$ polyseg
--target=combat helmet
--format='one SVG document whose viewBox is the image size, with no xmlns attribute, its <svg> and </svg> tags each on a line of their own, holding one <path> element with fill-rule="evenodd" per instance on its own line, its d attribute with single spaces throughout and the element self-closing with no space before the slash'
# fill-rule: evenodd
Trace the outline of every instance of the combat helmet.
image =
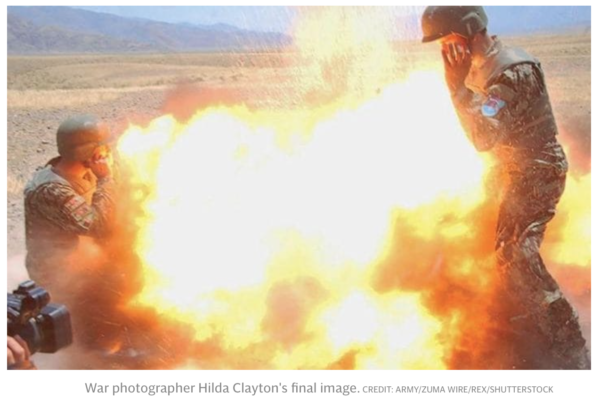
<svg viewBox="0 0 600 400">
<path fill-rule="evenodd" d="M 66 159 L 74 161 L 85 161 L 91 158 L 95 150 L 100 146 L 107 144 L 110 136 L 109 130 L 107 126 L 95 117 L 91 115 L 78 115 L 70 118 L 61 123 L 56 133 L 57 145 L 59 154 Z"/>
<path fill-rule="evenodd" d="M 479 32 L 487 28 L 488 20 L 487 16 L 482 6 L 428 6 L 423 13 L 421 22 L 423 34 L 422 43 L 431 42 L 453 33 L 469 39 Z"/>
</svg>

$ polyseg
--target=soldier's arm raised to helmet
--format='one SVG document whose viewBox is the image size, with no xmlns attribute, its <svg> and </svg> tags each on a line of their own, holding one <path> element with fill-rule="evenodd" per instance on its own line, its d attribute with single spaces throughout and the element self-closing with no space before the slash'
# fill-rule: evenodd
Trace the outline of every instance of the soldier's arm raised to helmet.
<svg viewBox="0 0 600 400">
<path fill-rule="evenodd" d="M 528 111 L 535 98 L 544 90 L 543 78 L 537 69 L 530 64 L 521 64 L 508 69 L 489 87 L 487 95 L 476 94 L 463 86 L 452 93 L 452 98 L 463 126 L 469 138 L 478 151 L 485 151 L 492 149 L 498 143 L 508 138 L 504 137 L 518 131 L 519 123 Z"/>
<path fill-rule="evenodd" d="M 113 223 L 115 205 L 114 201 L 113 184 L 111 178 L 103 178 L 98 181 L 91 205 L 86 203 L 85 199 L 75 192 L 70 186 L 58 183 L 52 183 L 40 186 L 29 200 L 32 206 L 53 223 L 66 231 L 78 234 L 99 237 L 105 234 Z"/>
</svg>

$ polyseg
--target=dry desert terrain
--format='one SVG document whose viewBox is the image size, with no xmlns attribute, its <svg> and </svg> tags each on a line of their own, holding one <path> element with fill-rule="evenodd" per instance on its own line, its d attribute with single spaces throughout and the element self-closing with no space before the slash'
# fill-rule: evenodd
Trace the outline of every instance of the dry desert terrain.
<svg viewBox="0 0 600 400">
<path fill-rule="evenodd" d="M 55 131 L 62 120 L 75 113 L 92 113 L 109 123 L 113 131 L 120 132 L 131 122 L 143 123 L 170 110 L 177 88 L 192 88 L 183 94 L 199 104 L 207 100 L 201 98 L 204 94 L 208 97 L 222 91 L 233 93 L 251 106 L 264 107 L 273 106 L 271 99 L 281 93 L 303 73 L 302 66 L 293 52 L 263 53 L 152 54 L 144 55 L 8 56 L 8 112 L 7 131 L 8 189 L 7 220 L 9 275 L 9 288 L 25 277 L 23 265 L 24 246 L 23 186 L 36 168 L 55 155 Z M 572 171 L 577 174 L 589 174 L 591 153 L 591 35 L 561 35 L 552 36 L 508 37 L 505 42 L 521 46 L 540 59 L 543 64 L 555 112 L 561 132 L 561 141 L 570 147 Z M 438 57 L 437 49 L 416 44 L 397 44 L 397 68 Z M 589 291 L 576 301 L 588 338 L 590 324 Z M 298 99 L 288 95 L 284 107 L 298 106 Z"/>
</svg>

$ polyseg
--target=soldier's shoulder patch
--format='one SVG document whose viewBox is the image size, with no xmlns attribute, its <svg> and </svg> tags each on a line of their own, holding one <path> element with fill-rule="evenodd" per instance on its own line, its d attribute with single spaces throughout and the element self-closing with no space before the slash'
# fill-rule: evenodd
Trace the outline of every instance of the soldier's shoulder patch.
<svg viewBox="0 0 600 400">
<path fill-rule="evenodd" d="M 481 107 L 481 111 L 482 115 L 486 117 L 491 118 L 495 117 L 500 111 L 500 110 L 506 106 L 506 102 L 500 98 L 494 95 L 489 95 L 484 102 Z"/>
<path fill-rule="evenodd" d="M 86 229 L 90 228 L 93 218 L 93 214 L 91 208 L 86 204 L 79 208 L 72 214 L 74 218 L 80 225 Z"/>
<path fill-rule="evenodd" d="M 86 203 L 84 198 L 80 196 L 73 196 L 64 205 L 66 213 L 79 225 L 86 229 L 90 226 L 93 219 L 93 211 L 91 207 Z"/>
<path fill-rule="evenodd" d="M 79 209 L 80 208 L 86 203 L 84 198 L 80 196 L 73 196 L 69 200 L 68 199 L 64 205 L 65 208 L 68 213 L 72 213 Z"/>
</svg>

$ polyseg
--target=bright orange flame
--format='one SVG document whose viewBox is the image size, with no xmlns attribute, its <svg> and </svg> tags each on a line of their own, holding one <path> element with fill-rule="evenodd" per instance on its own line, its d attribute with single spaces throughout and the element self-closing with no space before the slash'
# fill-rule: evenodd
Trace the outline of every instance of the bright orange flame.
<svg viewBox="0 0 600 400">
<path fill-rule="evenodd" d="M 558 218 L 549 225 L 549 235 L 557 235 L 557 241 L 551 245 L 546 253 L 553 262 L 561 264 L 571 265 L 579 267 L 590 268 L 591 262 L 591 173 L 579 178 L 569 175 L 567 179 L 566 188 L 558 207 Z"/>
<path fill-rule="evenodd" d="M 310 275 L 330 292 L 322 311 L 313 310 L 308 329 L 315 338 L 302 351 L 323 356 L 310 361 L 323 368 L 355 345 L 370 348 L 368 354 L 359 356 L 358 366 L 419 367 L 440 368 L 442 352 L 435 340 L 437 323 L 420 304 L 418 296 L 399 296 L 387 301 L 366 287 L 373 265 L 388 247 L 394 208 L 415 209 L 415 225 L 424 236 L 431 235 L 444 215 L 465 212 L 482 200 L 481 184 L 484 164 L 463 136 L 439 73 L 425 72 L 412 75 L 410 80 L 388 87 L 381 95 L 353 110 L 341 110 L 315 125 L 308 138 L 285 148 L 278 144 L 278 129 L 267 124 L 275 119 L 265 112 L 252 113 L 243 108 L 207 110 L 183 125 L 169 116 L 157 119 L 146 129 L 132 127 L 123 135 L 118 148 L 126 168 L 132 175 L 134 183 L 146 186 L 136 250 L 144 264 L 145 286 L 136 301 L 177 315 L 183 321 L 193 321 L 198 341 L 219 334 L 225 345 L 240 349 L 265 340 L 261 327 L 269 288 L 278 282 Z M 303 356 L 274 357 L 274 365 L 281 367 L 305 367 Z M 423 93 L 445 101 L 445 107 L 436 106 L 436 119 L 429 116 L 432 111 Z M 437 356 L 425 363 L 412 346 L 416 342 Z M 354 307 L 363 313 L 356 329 L 350 323 Z M 465 227 L 459 224 L 444 231 L 449 236 L 461 235 Z M 407 360 L 393 355 L 404 350 L 411 355 Z M 331 343 L 330 352 L 316 351 L 326 343 Z M 264 120 L 265 127 L 255 123 Z"/>
<path fill-rule="evenodd" d="M 406 73 L 390 84 L 388 75 L 367 72 L 393 69 L 396 57 L 386 37 L 379 37 L 377 19 L 327 10 L 299 27 L 297 43 L 303 56 L 311 59 L 315 68 L 299 80 L 299 91 L 333 83 L 337 72 L 343 74 L 344 84 L 331 90 L 335 93 L 307 109 L 277 109 L 250 111 L 244 107 L 208 107 L 183 124 L 170 116 L 159 117 L 146 127 L 131 126 L 122 136 L 118 145 L 123 167 L 134 189 L 131 200 L 141 205 L 135 248 L 143 266 L 144 286 L 134 303 L 148 307 L 194 327 L 195 339 L 201 342 L 217 338 L 224 353 L 252 354 L 259 368 L 327 368 L 340 362 L 347 354 L 354 354 L 353 368 L 443 368 L 462 320 L 452 313 L 441 318 L 429 310 L 420 293 L 391 289 L 382 294 L 370 286 L 378 276 L 378 264 L 389 255 L 399 228 L 393 224 L 401 213 L 403 231 L 423 242 L 461 241 L 476 235 L 465 217 L 484 202 L 483 182 L 488 165 L 467 140 L 456 117 L 439 65 Z M 454 278 L 489 291 L 488 271 L 462 253 L 448 259 L 436 258 L 427 274 L 433 276 L 452 264 Z M 556 257 L 577 253 L 567 244 L 570 250 L 556 249 Z M 564 230 L 579 229 L 577 223 Z"/>
</svg>

